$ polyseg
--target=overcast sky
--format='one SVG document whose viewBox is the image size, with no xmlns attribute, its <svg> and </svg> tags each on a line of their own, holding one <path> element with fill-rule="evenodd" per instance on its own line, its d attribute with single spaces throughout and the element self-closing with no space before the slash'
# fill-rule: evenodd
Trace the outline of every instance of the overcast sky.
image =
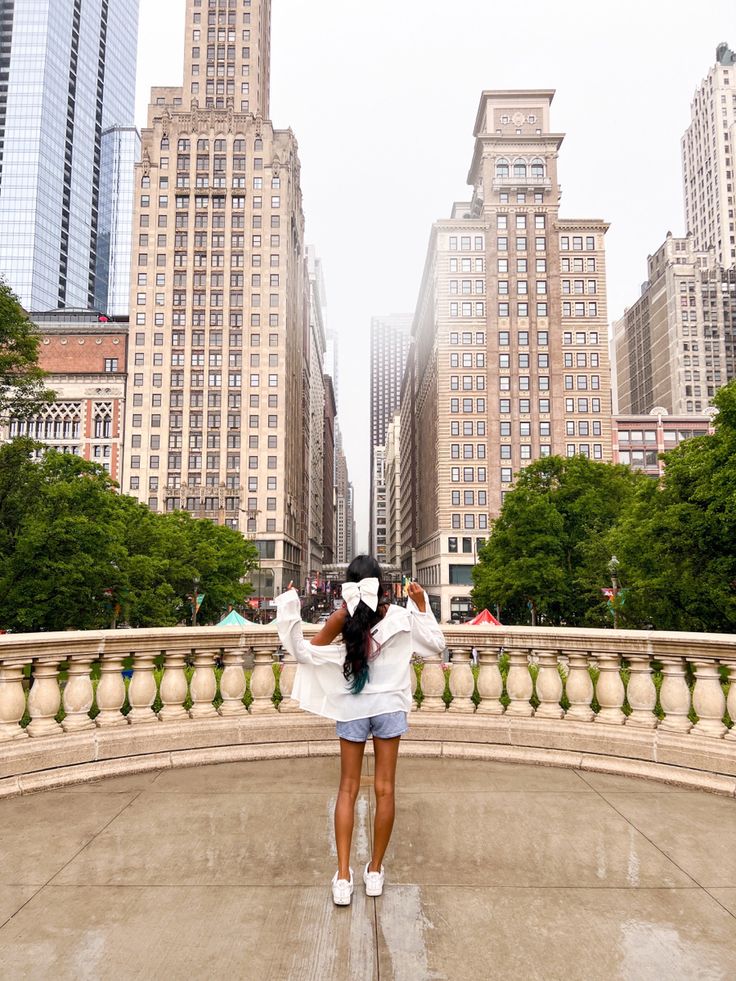
<svg viewBox="0 0 736 981">
<path fill-rule="evenodd" d="M 414 310 L 432 221 L 448 216 L 452 201 L 467 198 L 466 178 L 473 150 L 472 128 L 483 88 L 556 88 L 552 112 L 552 130 L 567 134 L 561 153 L 562 217 L 601 217 L 612 223 L 607 242 L 609 318 L 615 319 L 635 299 L 646 274 L 646 260 L 668 233 L 684 234 L 679 142 L 689 121 L 691 95 L 712 64 L 720 40 L 736 47 L 736 4 L 728 0 L 632 0 L 526 0 L 522 3 L 474 0 L 273 0 L 271 115 L 276 128 L 293 127 L 300 149 L 307 241 L 315 244 L 325 263 L 329 324 L 339 332 L 341 348 L 339 416 L 355 490 L 359 548 L 367 548 L 369 469 L 369 332 L 371 315 Z M 184 0 L 142 0 L 137 121 L 143 126 L 151 84 L 182 84 Z"/>
</svg>

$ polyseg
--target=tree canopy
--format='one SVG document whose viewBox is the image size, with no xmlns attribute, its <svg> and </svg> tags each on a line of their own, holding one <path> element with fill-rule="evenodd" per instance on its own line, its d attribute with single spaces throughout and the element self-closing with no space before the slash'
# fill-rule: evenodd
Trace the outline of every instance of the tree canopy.
<svg viewBox="0 0 736 981">
<path fill-rule="evenodd" d="M 550 457 L 535 461 L 519 475 L 515 488 L 509 493 L 489 538 L 479 555 L 480 562 L 474 571 L 473 600 L 478 607 L 499 605 L 507 621 L 524 622 L 533 621 L 557 624 L 600 626 L 605 624 L 607 616 L 606 600 L 600 590 L 607 582 L 606 565 L 610 558 L 601 540 L 633 496 L 637 485 L 648 479 L 623 466 L 611 466 L 578 456 L 573 458 Z"/>
<path fill-rule="evenodd" d="M 191 599 L 196 581 L 205 598 L 199 613 L 200 622 L 217 619 L 229 604 L 241 604 L 252 589 L 243 579 L 258 560 L 255 546 L 235 531 L 182 513 L 156 515 L 134 499 L 116 493 L 114 483 L 103 468 L 74 456 L 49 451 L 38 464 L 31 461 L 34 445 L 30 440 L 17 440 L 0 448 L 0 626 L 21 631 L 102 628 L 119 618 L 134 626 L 168 626 L 191 618 Z"/>
<path fill-rule="evenodd" d="M 516 486 L 507 496 L 474 571 L 473 601 L 478 608 L 499 606 L 505 623 L 525 623 L 533 619 L 550 624 L 611 626 L 611 607 L 602 590 L 611 585 L 608 563 L 615 554 L 621 591 L 616 608 L 622 626 L 664 629 L 730 631 L 736 630 L 736 381 L 719 391 L 714 402 L 718 410 L 714 434 L 687 440 L 665 455 L 665 475 L 658 481 L 625 467 L 595 462 L 583 457 L 552 457 L 534 462 L 519 475 Z"/>
<path fill-rule="evenodd" d="M 654 482 L 644 485 L 609 537 L 610 546 L 621 560 L 627 583 L 626 620 L 631 626 L 655 625 L 658 629 L 736 631 L 736 381 L 718 391 L 714 402 L 718 410 L 714 434 L 687 440 L 665 455 L 665 475 L 658 487 Z"/>
<path fill-rule="evenodd" d="M 45 375 L 38 363 L 40 334 L 23 309 L 18 298 L 4 280 L 0 279 L 0 420 L 31 415 L 52 399 L 53 393 L 46 390 L 44 384 Z"/>
</svg>

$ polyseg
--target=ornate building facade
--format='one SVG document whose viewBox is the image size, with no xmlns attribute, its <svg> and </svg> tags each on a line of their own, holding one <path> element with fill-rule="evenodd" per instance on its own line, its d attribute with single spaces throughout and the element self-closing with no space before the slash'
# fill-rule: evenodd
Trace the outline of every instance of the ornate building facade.
<svg viewBox="0 0 736 981">
<path fill-rule="evenodd" d="M 305 274 L 304 227 L 297 142 L 292 131 L 275 129 L 269 117 L 270 0 L 186 0 L 184 86 L 152 89 L 147 128 L 142 132 L 142 160 L 136 171 L 125 490 L 161 511 L 183 510 L 240 530 L 255 541 L 275 593 L 304 578 L 307 545 L 304 442 L 301 423 L 305 403 L 304 366 L 308 326 Z"/>
</svg>

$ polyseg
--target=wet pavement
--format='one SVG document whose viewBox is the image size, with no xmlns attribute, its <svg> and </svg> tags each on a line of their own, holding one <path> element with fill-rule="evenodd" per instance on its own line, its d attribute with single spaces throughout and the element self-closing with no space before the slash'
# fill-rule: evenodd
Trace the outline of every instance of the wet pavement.
<svg viewBox="0 0 736 981">
<path fill-rule="evenodd" d="M 641 780 L 516 764 L 403 758 L 399 762 L 396 827 L 386 862 L 386 888 L 381 899 L 366 899 L 360 874 L 370 852 L 374 803 L 371 787 L 372 759 L 367 756 L 356 816 L 353 854 L 356 888 L 351 908 L 334 908 L 328 886 L 336 864 L 331 822 L 340 766 L 336 757 L 228 764 L 115 778 L 77 788 L 0 801 L 0 976 L 4 979 L 192 979 L 222 977 L 258 981 L 462 981 L 469 979 L 516 981 L 719 981 L 736 977 L 736 801 Z"/>
</svg>

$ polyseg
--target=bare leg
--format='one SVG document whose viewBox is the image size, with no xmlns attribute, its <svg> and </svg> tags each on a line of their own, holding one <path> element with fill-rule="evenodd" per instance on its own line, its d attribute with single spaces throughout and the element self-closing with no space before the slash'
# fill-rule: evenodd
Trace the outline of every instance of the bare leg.
<svg viewBox="0 0 736 981">
<path fill-rule="evenodd" d="M 375 771 L 375 779 L 374 784 L 376 800 L 376 812 L 374 824 L 374 840 L 372 856 L 369 871 L 380 872 L 383 860 L 392 832 L 395 810 L 395 777 L 400 738 L 382 739 L 374 737 Z"/>
<path fill-rule="evenodd" d="M 338 879 L 350 880 L 350 855 L 354 818 L 355 803 L 360 787 L 362 765 L 365 743 L 353 742 L 340 738 L 341 756 L 341 777 L 334 815 L 335 835 L 338 858 Z"/>
</svg>

